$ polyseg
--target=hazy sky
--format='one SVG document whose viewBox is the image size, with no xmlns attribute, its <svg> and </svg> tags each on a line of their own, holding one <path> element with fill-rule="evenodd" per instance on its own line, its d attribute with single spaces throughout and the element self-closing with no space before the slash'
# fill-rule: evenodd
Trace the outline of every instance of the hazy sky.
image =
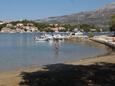
<svg viewBox="0 0 115 86">
<path fill-rule="evenodd" d="M 52 16 L 56 16 L 68 14 L 84 11 L 93 10 L 97 8 L 99 8 L 105 5 L 106 4 L 113 2 L 115 2 L 115 0 L 0 0 L 0 20 L 10 20 L 14 19 L 12 20 L 25 19 L 37 19 L 46 18 Z"/>
</svg>

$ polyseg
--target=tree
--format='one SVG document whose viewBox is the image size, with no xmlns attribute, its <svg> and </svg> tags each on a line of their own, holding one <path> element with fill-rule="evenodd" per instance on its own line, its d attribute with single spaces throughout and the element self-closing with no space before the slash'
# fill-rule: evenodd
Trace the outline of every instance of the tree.
<svg viewBox="0 0 115 86">
<path fill-rule="evenodd" d="M 115 35 L 115 14 L 111 16 L 110 25 L 110 31 L 114 31 L 114 37 Z"/>
<path fill-rule="evenodd" d="M 65 28 L 65 31 L 73 31 L 75 29 L 75 25 L 67 24 L 61 26 Z"/>
<path fill-rule="evenodd" d="M 98 26 L 90 24 L 80 24 L 80 29 L 81 29 L 86 32 L 90 32 L 92 30 L 90 29 L 95 29 L 96 32 L 100 32 L 100 28 Z"/>
<path fill-rule="evenodd" d="M 1 24 L 0 27 L 0 32 L 2 28 L 6 27 L 6 22 L 5 24 Z"/>
<path fill-rule="evenodd" d="M 43 31 L 50 32 L 55 32 L 50 28 L 48 28 Z"/>
<path fill-rule="evenodd" d="M 49 27 L 49 25 L 45 23 L 36 23 L 35 25 L 38 29 L 40 31 L 45 31 L 45 29 Z"/>
</svg>

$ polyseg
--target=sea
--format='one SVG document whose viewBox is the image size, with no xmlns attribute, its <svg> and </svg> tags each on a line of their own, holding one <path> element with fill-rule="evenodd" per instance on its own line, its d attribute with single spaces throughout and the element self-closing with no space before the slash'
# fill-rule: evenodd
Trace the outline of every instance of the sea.
<svg viewBox="0 0 115 86">
<path fill-rule="evenodd" d="M 8 70 L 12 69 L 23 68 L 32 66 L 37 65 L 37 66 L 41 66 L 49 64 L 54 64 L 61 63 L 69 61 L 73 61 L 95 56 L 102 55 L 108 52 L 108 50 L 104 47 L 99 47 L 92 45 L 94 44 L 81 42 L 64 41 L 66 40 L 54 41 L 35 41 L 34 38 L 35 36 L 42 35 L 42 33 L 0 33 L 0 71 L 3 70 Z"/>
</svg>

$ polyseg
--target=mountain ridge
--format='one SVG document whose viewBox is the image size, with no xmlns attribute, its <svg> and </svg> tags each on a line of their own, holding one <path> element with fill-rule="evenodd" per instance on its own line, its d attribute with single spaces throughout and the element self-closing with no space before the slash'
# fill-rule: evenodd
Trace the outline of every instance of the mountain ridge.
<svg viewBox="0 0 115 86">
<path fill-rule="evenodd" d="M 89 11 L 85 11 L 77 13 L 69 14 L 71 15 L 66 15 L 58 16 L 50 17 L 40 20 L 40 21 L 49 23 L 53 23 L 66 24 L 93 24 L 97 25 L 101 27 L 105 27 L 104 28 L 108 27 L 108 23 L 110 19 L 111 15 L 115 14 L 115 2 L 113 2 L 111 3 L 106 5 L 101 8 L 99 8 L 95 10 Z"/>
</svg>

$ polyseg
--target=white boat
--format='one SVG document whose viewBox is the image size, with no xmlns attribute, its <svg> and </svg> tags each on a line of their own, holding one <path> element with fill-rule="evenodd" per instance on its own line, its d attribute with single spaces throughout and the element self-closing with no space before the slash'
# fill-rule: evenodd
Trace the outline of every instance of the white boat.
<svg viewBox="0 0 115 86">
<path fill-rule="evenodd" d="M 45 37 L 49 39 L 49 40 L 53 40 L 53 35 L 47 34 L 45 34 Z"/>
<path fill-rule="evenodd" d="M 55 39 L 62 39 L 61 35 L 59 34 L 57 34 L 52 37 Z"/>
<path fill-rule="evenodd" d="M 51 35 L 49 34 L 45 34 L 39 37 L 35 37 L 35 40 L 38 41 L 43 41 L 56 40 L 62 40 L 70 37 L 66 35 L 56 34 Z"/>
<path fill-rule="evenodd" d="M 83 36 L 83 33 L 79 31 L 75 33 L 75 36 Z"/>
<path fill-rule="evenodd" d="M 45 34 L 45 37 L 49 39 L 49 40 L 58 39 L 62 39 L 62 36 L 59 34 L 49 35 L 51 34 Z"/>
<path fill-rule="evenodd" d="M 41 37 L 35 37 L 35 40 L 38 41 L 48 41 L 48 38 L 44 36 L 39 36 Z"/>
</svg>

